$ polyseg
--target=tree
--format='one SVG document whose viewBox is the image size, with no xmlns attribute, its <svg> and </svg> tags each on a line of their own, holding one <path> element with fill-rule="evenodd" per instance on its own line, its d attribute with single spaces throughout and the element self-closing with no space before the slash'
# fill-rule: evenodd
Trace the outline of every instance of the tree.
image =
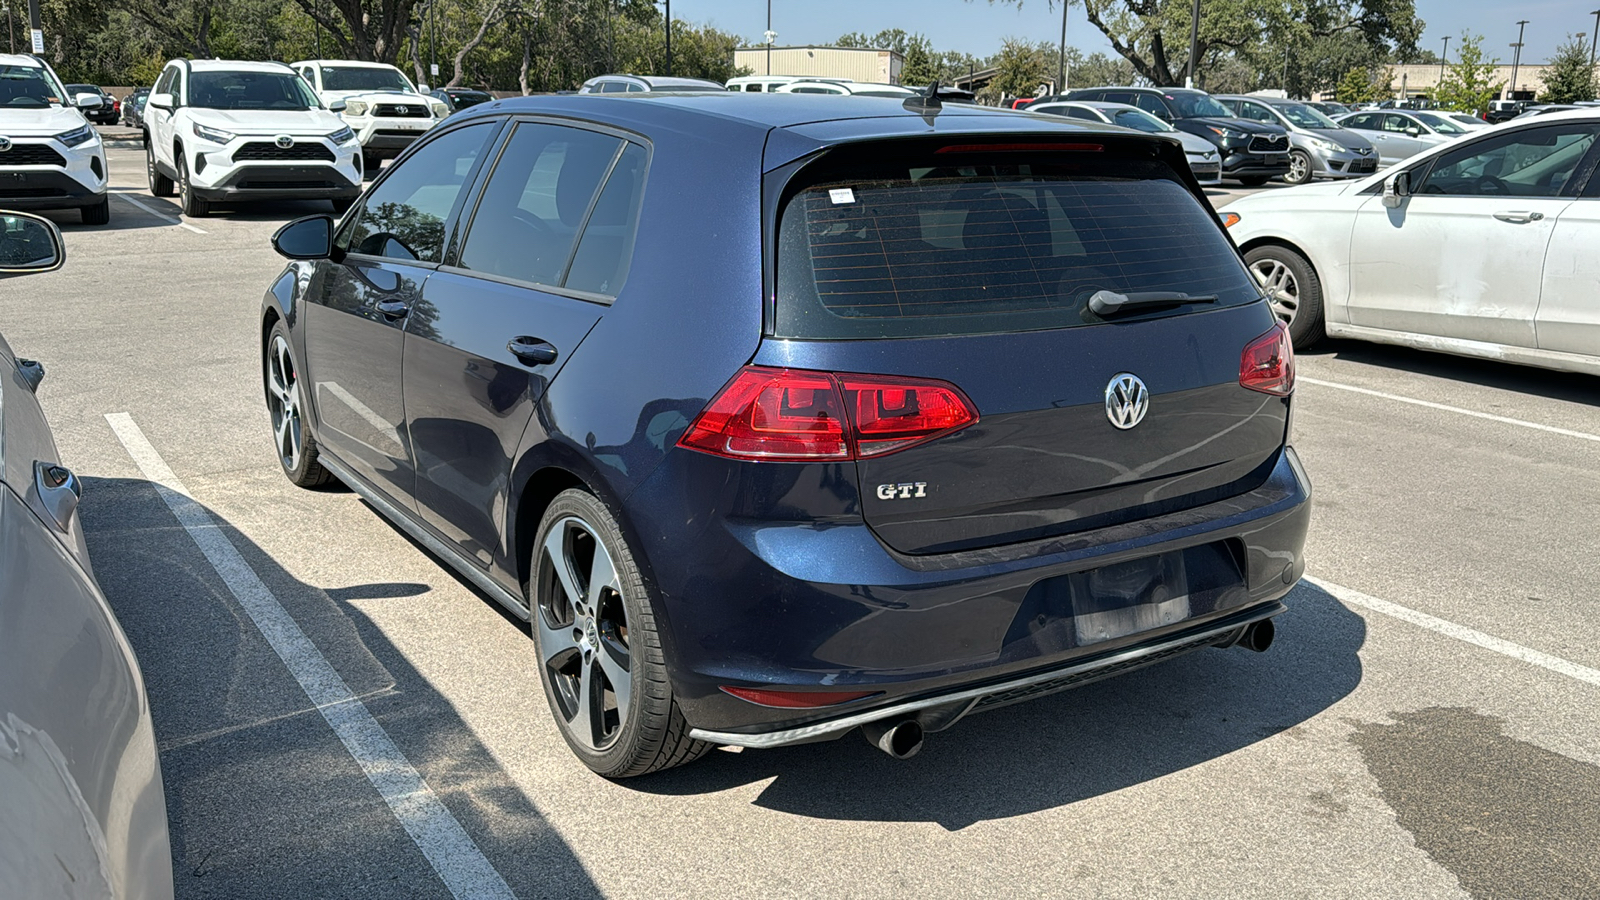
<svg viewBox="0 0 1600 900">
<path fill-rule="evenodd" d="M 1549 68 L 1541 75 L 1546 87 L 1539 100 L 1549 103 L 1571 103 L 1596 99 L 1598 93 L 1594 69 L 1589 62 L 1589 51 L 1582 39 L 1569 34 L 1568 41 L 1559 48 Z"/>
<path fill-rule="evenodd" d="M 1001 49 L 989 62 L 998 72 L 980 94 L 980 98 L 988 102 L 996 103 L 1008 97 L 1035 97 L 1042 86 L 1053 79 L 1055 74 L 1055 45 L 1048 42 L 1036 43 L 1015 37 L 1004 38 Z"/>
<path fill-rule="evenodd" d="M 1351 67 L 1337 83 L 1335 91 L 1337 101 L 1343 104 L 1354 104 L 1374 101 L 1392 97 L 1393 70 L 1387 66 L 1380 68 Z"/>
<path fill-rule="evenodd" d="M 1067 86 L 1080 87 L 1132 85 L 1140 81 L 1131 63 L 1121 58 L 1113 58 L 1098 50 L 1086 58 L 1079 48 L 1067 47 Z"/>
<path fill-rule="evenodd" d="M 1442 108 L 1481 116 L 1487 111 L 1489 103 L 1498 95 L 1504 86 L 1504 82 L 1490 82 L 1498 60 L 1485 59 L 1481 48 L 1482 36 L 1464 32 L 1457 53 L 1457 61 L 1449 65 L 1445 75 L 1433 93 L 1433 101 Z"/>
<path fill-rule="evenodd" d="M 1413 0 L 1209 0 L 1201 8 L 1197 49 L 1200 74 L 1227 57 L 1239 57 L 1259 70 L 1269 65 L 1282 67 L 1284 47 L 1297 47 L 1313 39 L 1351 34 L 1375 49 L 1412 51 L 1424 25 L 1415 13 Z M 1167 86 L 1182 84 L 1188 59 L 1191 12 L 1190 0 L 1046 0 L 1047 5 L 1063 2 L 1082 2 L 1088 20 L 1105 35 L 1115 51 L 1132 64 L 1137 73 L 1152 84 Z M 1019 4 L 1024 0 L 988 0 L 992 3 Z"/>
</svg>

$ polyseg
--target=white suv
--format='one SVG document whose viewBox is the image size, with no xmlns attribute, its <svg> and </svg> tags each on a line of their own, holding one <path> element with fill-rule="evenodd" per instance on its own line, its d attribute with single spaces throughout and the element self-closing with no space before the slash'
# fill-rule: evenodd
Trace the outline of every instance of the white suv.
<svg viewBox="0 0 1600 900">
<path fill-rule="evenodd" d="M 450 114 L 450 106 L 437 99 L 422 95 L 396 67 L 386 64 L 346 60 L 312 60 L 293 63 L 292 67 L 311 85 L 325 103 L 341 101 L 346 105 L 341 116 L 357 135 L 363 150 L 364 167 L 369 177 L 376 173 L 382 160 L 394 158 L 432 126 Z"/>
<path fill-rule="evenodd" d="M 79 208 L 84 224 L 106 224 L 109 220 L 109 206 L 106 192 L 108 170 L 104 147 L 97 132 L 79 110 L 97 108 L 103 102 L 97 94 L 84 93 L 70 99 L 54 71 L 40 59 L 30 55 L 0 54 L 0 208 L 24 210 Z"/>
<path fill-rule="evenodd" d="M 176 60 L 168 63 L 146 102 L 145 137 L 150 191 L 157 196 L 171 196 L 176 183 L 185 216 L 205 216 L 214 202 L 278 199 L 328 199 L 341 214 L 360 195 L 362 179 L 359 145 L 352 130 L 335 114 L 342 106 L 325 107 L 296 72 L 281 63 L 210 60 Z"/>
</svg>

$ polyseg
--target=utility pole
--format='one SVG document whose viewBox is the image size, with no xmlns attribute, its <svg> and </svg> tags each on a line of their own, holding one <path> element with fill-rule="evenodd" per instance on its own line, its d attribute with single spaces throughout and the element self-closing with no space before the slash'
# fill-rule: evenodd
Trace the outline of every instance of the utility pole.
<svg viewBox="0 0 1600 900">
<path fill-rule="evenodd" d="M 1450 40 L 1450 36 L 1443 37 L 1444 47 L 1444 51 L 1441 60 L 1441 67 L 1438 85 L 1442 85 L 1444 80 L 1448 56 L 1448 44 Z"/>
<path fill-rule="evenodd" d="M 1596 41 L 1600 41 L 1600 8 L 1590 13 L 1596 17 L 1596 25 L 1594 32 L 1591 36 L 1591 54 L 1590 63 L 1591 69 L 1595 66 L 1596 60 Z"/>
<path fill-rule="evenodd" d="M 1058 67 L 1058 77 L 1056 81 L 1056 94 L 1063 94 L 1066 90 L 1066 45 L 1068 4 L 1065 0 L 1061 0 L 1062 12 L 1062 19 L 1059 62 Z"/>
<path fill-rule="evenodd" d="M 665 40 L 666 70 L 666 76 L 671 77 L 673 73 L 671 40 L 672 36 L 672 19 L 670 9 L 670 0 L 665 0 L 666 20 L 666 36 Z"/>
<path fill-rule="evenodd" d="M 41 55 L 44 51 L 40 9 L 38 0 L 28 0 L 32 52 Z"/>
<path fill-rule="evenodd" d="M 429 7 L 429 26 L 430 36 L 429 40 L 430 50 L 430 62 L 429 81 L 436 89 L 439 70 L 437 64 L 437 37 L 436 14 L 437 0 L 430 0 Z"/>
<path fill-rule="evenodd" d="M 1513 96 L 1507 99 L 1513 99 L 1517 89 L 1517 77 L 1520 60 L 1520 53 L 1523 46 L 1525 27 L 1529 20 L 1518 20 L 1519 32 L 1518 42 L 1511 45 L 1514 50 L 1514 54 L 1511 78 L 1510 92 Z"/>
<path fill-rule="evenodd" d="M 1187 73 L 1184 86 L 1191 88 L 1196 87 L 1198 40 L 1198 28 L 1200 16 L 1200 0 L 1194 0 L 1192 10 L 1191 32 Z"/>
<path fill-rule="evenodd" d="M 776 36 L 775 32 L 772 29 L 772 10 L 771 0 L 767 0 L 767 20 L 766 29 L 763 36 L 766 46 L 766 52 L 765 56 L 766 66 L 766 75 L 771 75 L 771 58 L 772 46 Z"/>
</svg>

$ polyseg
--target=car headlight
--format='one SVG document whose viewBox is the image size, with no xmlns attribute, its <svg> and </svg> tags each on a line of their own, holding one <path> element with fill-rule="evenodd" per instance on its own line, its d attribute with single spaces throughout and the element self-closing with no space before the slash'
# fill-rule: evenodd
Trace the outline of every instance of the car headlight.
<svg viewBox="0 0 1600 900">
<path fill-rule="evenodd" d="M 435 99 L 430 101 L 433 117 L 441 119 L 447 117 L 450 113 L 450 108 L 441 101 Z"/>
<path fill-rule="evenodd" d="M 54 139 L 68 147 L 74 147 L 93 139 L 97 134 L 91 125 L 86 124 L 78 128 L 55 135 Z"/>
<path fill-rule="evenodd" d="M 356 141 L 356 135 L 350 127 L 346 126 L 328 135 L 328 139 L 337 145 Z"/>
<path fill-rule="evenodd" d="M 367 102 L 356 100 L 347 100 L 344 112 L 346 115 L 357 116 L 362 116 L 367 113 L 369 106 Z"/>
<path fill-rule="evenodd" d="M 198 137 L 219 144 L 226 144 L 235 139 L 236 135 L 226 131 L 209 127 L 196 123 L 192 127 L 193 134 Z"/>
<path fill-rule="evenodd" d="M 1209 130 L 1225 139 L 1236 140 L 1242 140 L 1249 136 L 1247 133 L 1233 128 L 1223 127 L 1207 126 Z"/>
<path fill-rule="evenodd" d="M 1333 142 L 1319 138 L 1311 138 L 1309 142 L 1311 146 L 1320 151 L 1326 153 L 1336 153 L 1345 149 Z"/>
</svg>

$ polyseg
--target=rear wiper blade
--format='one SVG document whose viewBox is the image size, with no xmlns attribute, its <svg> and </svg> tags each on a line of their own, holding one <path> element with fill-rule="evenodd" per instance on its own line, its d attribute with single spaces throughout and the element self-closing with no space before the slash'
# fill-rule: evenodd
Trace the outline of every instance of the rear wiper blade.
<svg viewBox="0 0 1600 900">
<path fill-rule="evenodd" d="M 1141 309 L 1197 303 L 1217 303 L 1218 297 L 1214 295 L 1194 296 L 1183 292 L 1167 291 L 1119 293 L 1107 290 L 1099 290 L 1089 298 L 1089 308 L 1099 316 L 1110 316 Z"/>
</svg>

